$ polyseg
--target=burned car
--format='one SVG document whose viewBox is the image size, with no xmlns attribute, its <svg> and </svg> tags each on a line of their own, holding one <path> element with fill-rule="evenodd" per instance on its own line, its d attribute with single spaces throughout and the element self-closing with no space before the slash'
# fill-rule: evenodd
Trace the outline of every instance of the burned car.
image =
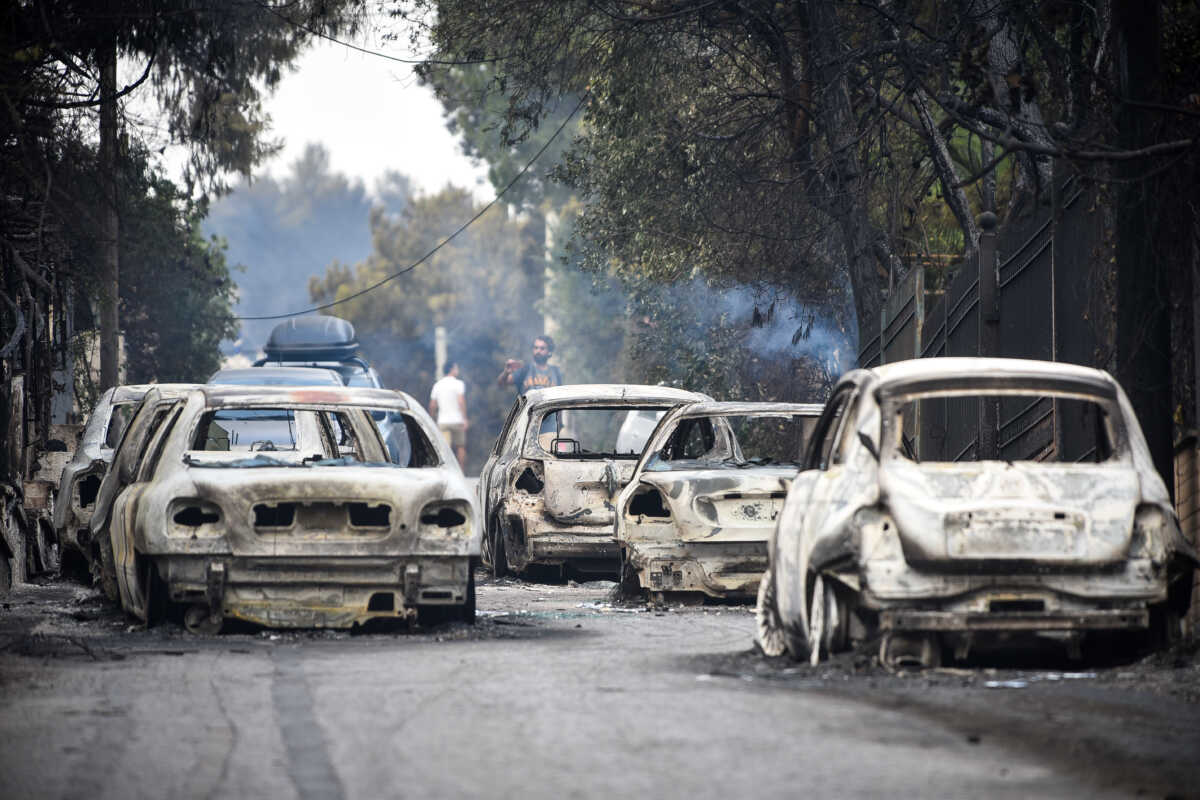
<svg viewBox="0 0 1200 800">
<path fill-rule="evenodd" d="M 962 659 L 975 647 L 1056 638 L 1075 656 L 1088 639 L 1108 647 L 1123 639 L 1162 641 L 1178 635 L 1189 603 L 1196 551 L 1182 536 L 1165 485 L 1156 472 L 1138 422 L 1122 389 L 1106 372 L 1067 364 L 1003 359 L 930 358 L 853 371 L 840 379 L 815 429 L 802 472 L 794 479 L 770 545 L 770 564 L 759 590 L 756 639 L 763 652 L 812 659 L 878 635 L 883 663 L 935 665 L 947 654 Z"/>
<path fill-rule="evenodd" d="M 126 385 L 108 389 L 100 396 L 89 417 L 71 461 L 66 464 L 61 475 L 53 510 L 53 524 L 62 550 L 64 571 L 84 571 L 93 560 L 95 553 L 88 526 L 99 495 L 101 484 L 113 460 L 116 449 L 138 406 L 148 391 L 160 385 Z M 164 387 L 188 386 L 169 384 Z"/>
<path fill-rule="evenodd" d="M 562 571 L 568 566 L 584 572 L 616 574 L 618 550 L 613 535 L 615 499 L 632 475 L 640 450 L 617 448 L 618 433 L 631 411 L 664 411 L 679 403 L 709 399 L 705 395 L 666 387 L 612 384 L 583 384 L 532 390 L 516 400 L 481 474 L 479 485 L 480 507 L 486 521 L 482 558 L 497 577 L 538 565 Z"/>
<path fill-rule="evenodd" d="M 735 402 L 704 402 L 681 405 L 669 412 L 653 433 L 630 481 L 617 500 L 616 536 L 621 556 L 621 583 L 624 593 L 696 592 L 716 598 L 754 598 L 767 563 L 767 543 L 792 481 L 802 462 L 808 438 L 823 408 L 818 404 Z"/>
<path fill-rule="evenodd" d="M 408 619 L 427 624 L 451 620 L 474 621 L 474 584 L 471 566 L 480 553 L 478 516 L 463 475 L 427 414 L 410 396 L 385 390 L 314 387 L 248 387 L 205 385 L 165 407 L 165 417 L 148 433 L 137 457 L 115 461 L 123 487 L 112 502 L 108 528 L 121 603 L 128 613 L 151 624 L 174 611 L 182 611 L 185 625 L 194 632 L 218 631 L 227 617 L 281 627 L 348 627 L 377 618 Z M 392 461 L 376 421 L 381 416 L 406 429 L 410 449 L 402 464 Z"/>
</svg>

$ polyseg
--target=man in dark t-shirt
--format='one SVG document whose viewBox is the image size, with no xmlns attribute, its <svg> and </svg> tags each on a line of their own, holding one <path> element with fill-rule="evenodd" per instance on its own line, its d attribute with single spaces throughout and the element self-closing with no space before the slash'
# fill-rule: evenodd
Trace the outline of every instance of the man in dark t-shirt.
<svg viewBox="0 0 1200 800">
<path fill-rule="evenodd" d="M 532 362 L 527 365 L 516 359 L 509 359 L 503 372 L 498 376 L 497 383 L 501 385 L 514 385 L 518 393 L 523 395 L 531 389 L 558 386 L 564 383 L 562 373 L 558 366 L 547 364 L 554 348 L 554 342 L 550 336 L 543 334 L 533 339 Z"/>
</svg>

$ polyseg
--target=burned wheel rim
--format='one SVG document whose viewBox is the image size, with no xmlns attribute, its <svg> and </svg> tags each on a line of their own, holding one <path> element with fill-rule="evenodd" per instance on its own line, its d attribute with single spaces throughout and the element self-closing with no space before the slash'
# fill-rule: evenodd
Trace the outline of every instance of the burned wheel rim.
<svg viewBox="0 0 1200 800">
<path fill-rule="evenodd" d="M 809 658 L 810 664 L 814 666 L 820 662 L 822 646 L 828 649 L 827 635 L 828 627 L 825 583 L 822 576 L 818 574 L 814 580 L 810 603 L 809 626 L 808 638 L 811 643 Z"/>
<path fill-rule="evenodd" d="M 756 620 L 755 641 L 765 656 L 778 657 L 787 653 L 786 638 L 776 605 L 774 577 L 771 570 L 767 570 L 760 581 L 757 596 L 755 615 Z"/>
</svg>

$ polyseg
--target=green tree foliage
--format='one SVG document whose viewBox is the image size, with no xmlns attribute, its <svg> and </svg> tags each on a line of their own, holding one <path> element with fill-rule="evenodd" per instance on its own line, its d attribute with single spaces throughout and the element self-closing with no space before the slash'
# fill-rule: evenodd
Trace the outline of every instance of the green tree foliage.
<svg viewBox="0 0 1200 800">
<path fill-rule="evenodd" d="M 187 0 L 25 0 L 0 6 L 0 193 L 17 211 L 0 217 L 0 247 L 11 253 L 22 247 L 30 268 L 12 273 L 21 281 L 74 298 L 81 326 L 90 325 L 88 310 L 109 290 L 97 282 L 96 249 L 114 234 L 100 232 L 101 198 L 97 152 L 97 114 L 100 104 L 119 103 L 120 129 L 118 152 L 120 296 L 131 379 L 204 378 L 216 364 L 218 341 L 231 333 L 231 285 L 221 246 L 204 240 L 198 229 L 209 197 L 225 188 L 228 173 L 247 174 L 274 149 L 260 102 L 313 35 L 353 31 L 362 7 L 360 0 L 302 0 L 284 3 L 261 1 L 198 4 Z M 176 187 L 149 165 L 150 153 L 166 141 L 187 145 L 190 157 L 183 188 Z M 100 72 L 115 54 L 131 73 L 114 95 L 101 96 Z M 136 96 L 161 113 L 144 118 L 128 112 Z M 35 232 L 33 249 L 26 242 L 30 229 Z"/>
<path fill-rule="evenodd" d="M 415 269 L 366 294 L 329 310 L 353 322 L 365 352 L 388 386 L 406 391 L 425 404 L 435 379 L 435 327 L 444 325 L 448 338 L 448 357 L 458 363 L 466 386 L 469 420 L 468 461 L 480 466 L 515 396 L 512 387 L 497 387 L 495 380 L 506 358 L 527 353 L 532 334 L 529 321 L 541 296 L 530 284 L 521 265 L 542 246 L 541 238 L 530 238 L 528 223 L 510 216 L 498 205 Z M 332 265 L 322 278 L 310 280 L 311 299 L 318 304 L 344 298 L 411 265 L 481 209 L 466 190 L 449 187 L 434 195 L 411 197 L 397 215 L 376 207 L 371 213 L 372 255 L 354 266 Z"/>
<path fill-rule="evenodd" d="M 118 211 L 126 244 L 121 257 L 120 305 L 126 352 L 126 375 L 128 382 L 203 382 L 220 364 L 219 342 L 237 332 L 232 309 L 234 289 L 222 242 L 205 238 L 200 229 L 201 213 L 197 204 L 153 166 L 146 151 L 135 147 L 122 158 Z M 72 273 L 84 295 L 98 294 L 99 242 L 103 234 L 97 214 L 83 213 L 65 231 L 72 256 Z M 99 188 L 88 160 L 95 153 L 85 149 L 60 164 L 60 178 L 70 180 L 81 208 L 93 210 L 99 203 Z"/>
<path fill-rule="evenodd" d="M 1196 118 L 1172 133 L 1165 127 L 1132 149 L 1115 140 L 1110 110 L 1118 98 L 1115 79 L 1118 36 L 1110 4 L 941 1 L 837 3 L 833 0 L 714 2 L 707 0 L 490 0 L 412 0 L 396 4 L 401 14 L 429 25 L 437 49 L 430 63 L 485 64 L 506 101 L 502 134 L 516 142 L 558 109 L 562 97 L 587 91 L 589 100 L 581 137 L 567 155 L 563 174 L 586 203 L 580 222 L 585 260 L 599 271 L 611 262 L 662 282 L 685 280 L 696 270 L 713 280 L 783 287 L 807 304 L 833 309 L 848 280 L 860 325 L 874 323 L 887 285 L 907 267 L 929 259 L 972 258 L 980 235 L 974 217 L 984 207 L 1018 215 L 1050 197 L 1051 159 L 1066 159 L 1080 166 L 1143 158 L 1143 175 L 1160 159 L 1195 151 Z"/>
<path fill-rule="evenodd" d="M 626 140 L 619 152 L 606 153 L 589 127 L 568 126 L 578 139 L 571 164 L 564 170 L 565 135 L 541 157 L 528 191 L 523 181 L 515 186 L 521 205 L 550 215 L 554 248 L 548 275 L 545 307 L 558 343 L 558 353 L 572 380 L 664 383 L 699 388 L 722 397 L 769 399 L 806 397 L 820 391 L 829 373 L 836 374 L 850 350 L 844 339 L 854 335 L 842 325 L 838 339 L 790 342 L 795 331 L 812 324 L 796 291 L 787 288 L 790 278 L 760 246 L 762 237 L 730 235 L 719 258 L 708 241 L 694 239 L 689 232 L 702 227 L 716 197 L 724 221 L 761 227 L 768 220 L 751 218 L 742 180 L 725 176 L 735 193 L 726 197 L 721 186 L 701 175 L 681 195 L 668 195 L 672 183 L 686 180 L 686 169 L 646 118 L 625 119 L 619 135 Z M 434 85 L 454 128 L 463 133 L 468 154 L 488 160 L 497 190 L 541 147 L 578 101 L 575 93 L 561 99 L 534 130 L 517 133 L 518 117 L 508 117 L 515 97 L 503 94 L 506 82 L 501 64 L 444 65 L 426 65 L 422 74 Z M 582 208 L 572 187 L 552 180 L 566 178 L 587 194 L 592 186 L 592 155 L 611 167 L 619 157 L 629 181 L 611 201 L 592 193 L 591 202 L 600 208 Z M 663 67 L 656 80 L 632 87 L 646 93 L 692 92 L 682 71 Z M 757 307 L 781 311 L 767 323 L 788 346 L 763 348 L 765 329 L 753 327 Z M 642 104 L 631 99 L 613 113 L 664 114 L 648 96 Z M 592 243 L 604 239 L 606 247 L 569 247 L 579 216 Z M 621 219 L 609 228 L 607 239 L 595 226 L 613 223 L 603 209 L 619 202 Z M 776 221 L 787 214 L 786 191 L 775 190 Z M 808 296 L 808 304 L 834 302 L 825 286 L 818 299 Z M 713 266 L 708 280 L 696 274 L 701 265 Z M 763 369 L 778 371 L 764 389 Z M 805 243 L 812 259 L 821 257 Z M 650 220 L 658 229 L 644 230 Z"/>
</svg>

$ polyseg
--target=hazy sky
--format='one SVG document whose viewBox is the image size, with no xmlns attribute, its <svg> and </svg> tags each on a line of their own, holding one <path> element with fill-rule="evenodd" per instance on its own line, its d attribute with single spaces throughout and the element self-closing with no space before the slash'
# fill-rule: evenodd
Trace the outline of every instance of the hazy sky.
<svg viewBox="0 0 1200 800">
<path fill-rule="evenodd" d="M 282 153 L 266 165 L 265 172 L 279 178 L 310 142 L 321 142 L 329 151 L 333 170 L 362 179 L 368 190 L 373 189 L 374 179 L 390 168 L 408 175 L 420 190 L 437 191 L 448 182 L 473 189 L 481 198 L 491 199 L 492 189 L 486 182 L 486 167 L 472 165 L 444 124 L 441 107 L 429 89 L 420 85 L 408 65 L 365 54 L 332 42 L 319 41 L 297 61 L 297 70 L 284 76 L 276 93 L 264 104 L 272 119 L 273 136 L 285 141 Z M 362 46 L 384 48 L 395 54 L 405 55 L 394 47 L 356 42 Z"/>
<path fill-rule="evenodd" d="M 407 175 L 419 191 L 434 192 L 450 183 L 471 189 L 480 201 L 491 200 L 495 193 L 486 179 L 486 166 L 476 166 L 462 153 L 456 138 L 446 128 L 439 104 L 431 90 L 419 84 L 409 65 L 366 54 L 327 40 L 314 39 L 309 49 L 296 60 L 295 69 L 285 74 L 275 92 L 263 104 L 272 121 L 270 138 L 283 142 L 281 154 L 259 167 L 256 175 L 284 176 L 309 142 L 322 143 L 329 152 L 332 170 L 361 179 L 369 192 L 374 190 L 375 179 L 390 169 Z M 138 93 L 125 110 L 145 124 L 157 114 L 150 91 Z M 353 40 L 357 46 L 407 58 L 413 54 L 395 43 L 381 43 L 372 37 Z M 187 157 L 184 148 L 170 145 L 164 152 L 165 167 L 179 178 Z M 130 82 L 142 73 L 142 63 L 121 63 L 121 80 Z M 164 135 L 149 124 L 149 144 L 154 150 L 162 146 Z"/>
</svg>

